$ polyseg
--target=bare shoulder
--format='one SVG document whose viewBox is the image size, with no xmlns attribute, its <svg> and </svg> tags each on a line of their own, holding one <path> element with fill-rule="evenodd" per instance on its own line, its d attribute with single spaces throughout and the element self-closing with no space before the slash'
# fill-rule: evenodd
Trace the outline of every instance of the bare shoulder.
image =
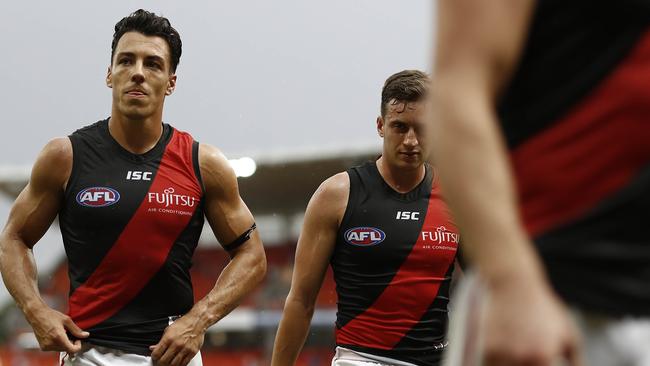
<svg viewBox="0 0 650 366">
<path fill-rule="evenodd" d="M 208 173 L 221 173 L 225 170 L 228 171 L 232 171 L 232 169 L 228 163 L 227 159 L 223 153 L 216 147 L 207 144 L 201 143 L 199 146 L 199 165 L 203 173 L 204 168 Z"/>
<path fill-rule="evenodd" d="M 349 194 L 350 184 L 349 175 L 345 172 L 341 172 L 327 179 L 320 185 L 311 198 L 308 208 L 308 214 L 315 213 L 320 217 L 329 219 L 338 226 L 345 212 L 347 205 Z"/>
<path fill-rule="evenodd" d="M 72 145 L 69 138 L 65 137 L 58 137 L 49 141 L 44 147 L 39 155 L 39 159 L 47 160 L 47 162 L 60 164 L 63 163 L 71 163 L 73 155 Z"/>
<path fill-rule="evenodd" d="M 199 146 L 199 165 L 203 182 L 207 190 L 216 189 L 220 191 L 235 189 L 237 189 L 237 185 L 236 176 L 225 155 L 217 148 L 211 145 L 201 143 Z"/>
<path fill-rule="evenodd" d="M 346 204 L 349 193 L 350 185 L 349 175 L 345 172 L 341 172 L 325 180 L 318 188 L 314 194 L 314 197 L 318 197 L 320 199 L 331 201 L 337 201 L 344 200 Z"/>
<path fill-rule="evenodd" d="M 60 185 L 62 189 L 69 177 L 72 169 L 73 159 L 73 151 L 71 141 L 66 137 L 61 137 L 50 140 L 41 151 L 34 164 L 30 180 L 32 184 L 38 184 L 40 183 L 49 185 L 53 184 Z"/>
</svg>

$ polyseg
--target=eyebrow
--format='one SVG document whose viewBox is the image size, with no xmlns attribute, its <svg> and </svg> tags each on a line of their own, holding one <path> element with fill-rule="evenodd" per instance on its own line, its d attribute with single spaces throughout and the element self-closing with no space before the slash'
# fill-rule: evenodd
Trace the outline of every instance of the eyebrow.
<svg viewBox="0 0 650 366">
<path fill-rule="evenodd" d="M 144 58 L 148 60 L 153 60 L 164 63 L 165 61 L 166 60 L 162 57 L 157 55 L 149 55 Z M 131 52 L 120 52 L 114 57 L 117 59 L 121 57 L 135 57 L 135 53 Z"/>
</svg>

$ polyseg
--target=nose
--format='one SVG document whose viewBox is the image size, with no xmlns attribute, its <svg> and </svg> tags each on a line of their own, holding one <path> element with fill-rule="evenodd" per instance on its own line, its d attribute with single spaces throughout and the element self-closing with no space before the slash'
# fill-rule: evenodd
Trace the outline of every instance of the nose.
<svg viewBox="0 0 650 366">
<path fill-rule="evenodd" d="M 408 132 L 406 134 L 404 139 L 403 144 L 408 147 L 415 147 L 419 144 L 417 135 L 414 129 L 410 128 Z"/>
<path fill-rule="evenodd" d="M 140 84 L 144 82 L 144 66 L 142 61 L 137 61 L 132 69 L 132 73 L 131 80 L 135 83 Z"/>
</svg>

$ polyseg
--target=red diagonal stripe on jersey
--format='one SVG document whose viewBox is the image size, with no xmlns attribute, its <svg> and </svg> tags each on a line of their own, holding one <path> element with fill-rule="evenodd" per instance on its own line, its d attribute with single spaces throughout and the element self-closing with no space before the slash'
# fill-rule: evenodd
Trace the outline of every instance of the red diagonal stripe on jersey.
<svg viewBox="0 0 650 366">
<path fill-rule="evenodd" d="M 514 170 L 516 174 L 522 215 L 528 232 L 534 237 L 568 222 L 578 219 L 590 211 L 604 199 L 616 193 L 631 181 L 650 162 L 650 124 L 647 119 L 650 114 L 650 89 L 647 84 L 650 79 L 650 29 L 639 40 L 638 44 L 622 62 L 588 95 L 562 118 L 512 151 L 511 155 Z"/>
<path fill-rule="evenodd" d="M 418 239 L 410 253 L 388 286 L 377 299 L 372 306 L 336 331 L 337 344 L 346 344 L 378 349 L 392 349 L 404 336 L 411 329 L 418 323 L 437 296 L 439 288 L 455 258 L 456 250 L 436 250 L 437 258 L 431 259 L 430 249 L 424 249 L 426 244 L 423 234 L 419 232 Z M 457 234 L 456 228 L 451 222 L 447 208 L 440 195 L 438 186 L 434 184 L 429 202 L 426 216 L 421 230 L 434 230 L 438 226 L 445 226 Z M 426 267 L 421 263 L 427 263 Z"/>
<path fill-rule="evenodd" d="M 160 204 L 156 199 L 149 199 L 151 194 L 162 193 L 170 187 L 174 187 L 174 194 L 200 197 L 200 189 L 192 168 L 191 151 L 191 144 L 184 135 L 174 131 L 174 135 L 167 146 L 155 177 L 147 194 L 131 219 L 113 246 L 89 278 L 71 294 L 69 301 L 69 313 L 75 323 L 83 329 L 87 329 L 111 317 L 131 301 L 147 284 L 165 262 L 170 251 L 176 240 L 188 224 L 198 205 L 198 201 L 191 207 L 181 207 L 187 214 L 174 214 L 169 211 L 179 209 L 173 205 Z M 184 171 L 180 167 L 191 167 Z M 169 210 L 159 213 L 160 209 Z"/>
</svg>

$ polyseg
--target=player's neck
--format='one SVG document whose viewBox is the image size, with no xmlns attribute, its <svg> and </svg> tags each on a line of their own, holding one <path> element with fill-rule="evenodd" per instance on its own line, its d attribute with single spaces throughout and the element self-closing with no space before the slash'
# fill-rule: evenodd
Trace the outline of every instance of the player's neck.
<svg viewBox="0 0 650 366">
<path fill-rule="evenodd" d="M 411 191 L 417 187 L 424 178 L 426 171 L 424 164 L 415 169 L 404 169 L 387 163 L 384 157 L 380 157 L 376 163 L 379 172 L 384 180 L 391 188 L 400 193 L 406 193 Z"/>
<path fill-rule="evenodd" d="M 158 142 L 163 132 L 162 121 L 160 117 L 153 117 L 140 120 L 135 120 L 129 119 L 124 116 L 115 113 L 109 120 L 109 131 L 112 137 L 126 150 L 134 154 L 143 154 L 152 149 Z"/>
</svg>

